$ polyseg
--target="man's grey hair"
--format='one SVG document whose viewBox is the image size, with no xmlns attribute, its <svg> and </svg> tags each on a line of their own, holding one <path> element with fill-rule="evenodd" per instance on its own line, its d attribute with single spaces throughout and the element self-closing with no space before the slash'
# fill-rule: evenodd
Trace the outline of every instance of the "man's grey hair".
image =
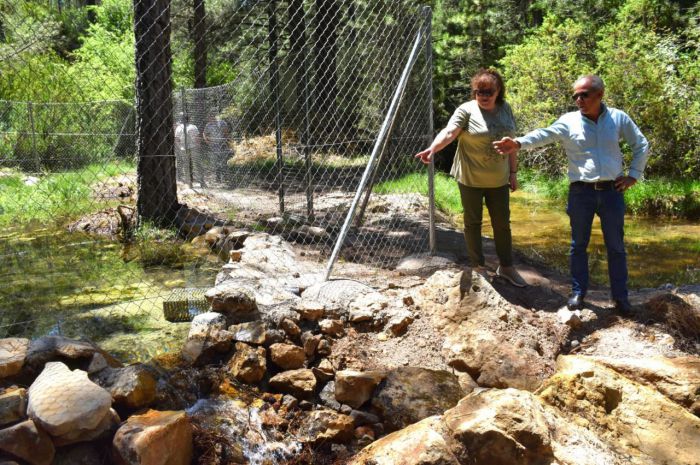
<svg viewBox="0 0 700 465">
<path fill-rule="evenodd" d="M 590 75 L 585 75 L 578 78 L 574 83 L 572 87 L 576 87 L 579 84 L 586 80 L 588 80 L 592 89 L 596 91 L 600 91 L 604 90 L 605 86 L 603 81 L 598 75 L 588 74 Z"/>
</svg>

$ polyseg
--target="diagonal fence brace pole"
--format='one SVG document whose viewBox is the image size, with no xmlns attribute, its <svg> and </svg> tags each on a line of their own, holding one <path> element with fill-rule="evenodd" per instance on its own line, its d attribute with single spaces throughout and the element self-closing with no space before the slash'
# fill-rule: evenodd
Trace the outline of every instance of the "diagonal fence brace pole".
<svg viewBox="0 0 700 465">
<path fill-rule="evenodd" d="M 324 281 L 328 280 L 348 232 L 361 196 L 366 186 L 377 157 L 381 150 L 386 137 L 392 127 L 408 81 L 409 76 L 415 63 L 417 60 L 419 47 L 423 40 L 425 32 L 422 26 L 417 34 L 410 54 L 396 89 L 390 105 L 373 148 L 372 153 L 355 194 L 354 198 L 334 247 L 332 254 L 327 265 Z"/>
</svg>

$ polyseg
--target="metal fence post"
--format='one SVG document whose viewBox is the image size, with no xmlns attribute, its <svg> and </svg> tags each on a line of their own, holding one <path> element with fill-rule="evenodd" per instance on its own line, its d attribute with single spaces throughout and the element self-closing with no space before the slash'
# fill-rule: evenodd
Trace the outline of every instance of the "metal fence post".
<svg viewBox="0 0 700 465">
<path fill-rule="evenodd" d="M 38 174 L 41 170 L 41 161 L 37 150 L 36 137 L 36 132 L 34 119 L 33 112 L 33 104 L 30 100 L 27 104 L 28 112 L 28 116 L 30 124 L 32 144 L 32 154 L 36 171 Z"/>
<path fill-rule="evenodd" d="M 280 215 L 284 214 L 285 209 L 284 200 L 284 175 L 283 171 L 284 161 L 282 151 L 282 124 L 279 89 L 279 72 L 277 60 L 278 48 L 278 38 L 276 8 L 277 4 L 276 0 L 271 0 L 268 5 L 269 60 L 270 64 L 271 84 L 271 92 L 274 103 L 276 151 L 278 174 L 278 192 Z"/>
<path fill-rule="evenodd" d="M 427 141 L 428 146 L 432 143 L 434 128 L 432 94 L 433 90 L 432 79 L 432 10 L 428 7 L 423 7 L 423 13 L 425 16 L 425 21 L 426 35 L 425 33 L 426 47 L 425 54 L 428 83 L 426 91 L 427 97 L 427 120 L 428 124 Z M 434 184 L 435 172 L 434 157 L 428 167 L 428 186 L 429 208 L 429 246 L 431 255 L 435 255 L 437 251 L 435 227 L 435 191 Z"/>
</svg>

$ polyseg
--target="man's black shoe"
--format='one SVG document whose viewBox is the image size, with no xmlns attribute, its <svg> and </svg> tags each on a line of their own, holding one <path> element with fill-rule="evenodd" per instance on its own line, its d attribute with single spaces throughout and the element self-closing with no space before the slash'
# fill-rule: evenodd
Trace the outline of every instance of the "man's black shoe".
<svg viewBox="0 0 700 465">
<path fill-rule="evenodd" d="M 583 308 L 584 302 L 584 296 L 581 294 L 576 293 L 571 295 L 567 302 L 567 307 L 571 310 L 578 310 Z"/>
<path fill-rule="evenodd" d="M 614 309 L 623 315 L 631 315 L 633 312 L 633 308 L 631 304 L 628 300 L 616 300 Z"/>
</svg>

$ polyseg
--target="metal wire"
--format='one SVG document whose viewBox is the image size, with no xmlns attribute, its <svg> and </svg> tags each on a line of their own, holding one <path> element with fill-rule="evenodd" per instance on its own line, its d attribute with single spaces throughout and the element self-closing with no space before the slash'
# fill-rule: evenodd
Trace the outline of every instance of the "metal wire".
<svg viewBox="0 0 700 465">
<path fill-rule="evenodd" d="M 178 202 L 193 208 L 187 221 L 204 225 L 229 224 L 250 230 L 262 230 L 295 243 L 322 267 L 332 250 L 368 162 L 417 33 L 427 25 L 422 5 L 414 1 L 314 0 L 261 1 L 221 0 L 195 13 L 189 1 L 139 0 L 145 14 L 154 14 L 160 29 L 154 37 L 136 37 L 116 12 L 135 15 L 131 0 L 112 0 L 97 8 L 96 18 L 75 2 L 59 11 L 52 4 L 22 0 L 0 8 L 0 202 L 0 330 L 0 336 L 35 337 L 52 331 L 101 339 L 107 334 L 141 332 L 144 318 L 160 329 L 162 301 L 176 288 L 210 288 L 222 263 L 217 249 L 201 255 L 182 252 L 196 234 L 182 229 L 182 223 L 151 225 L 137 217 L 135 230 L 125 231 L 124 215 L 138 214 L 136 199 L 148 189 L 143 160 L 166 164 L 173 159 Z M 432 140 L 430 37 L 425 33 L 417 44 L 418 53 L 382 154 L 363 193 L 368 202 L 339 248 L 341 261 L 334 270 L 335 277 L 350 276 L 351 263 L 393 269 L 405 256 L 430 251 L 427 170 L 411 156 Z M 174 88 L 171 101 L 149 113 L 138 105 L 133 79 L 140 72 L 162 72 L 172 69 Z M 146 127 L 155 134 L 166 130 L 159 150 L 139 156 L 139 141 Z M 86 40 L 68 45 L 57 42 L 57 31 L 74 29 Z M 153 61 L 135 67 L 134 44 L 152 51 Z M 149 43 L 166 35 L 170 46 L 154 50 Z M 86 48 L 97 47 L 98 39 L 115 41 L 90 55 Z M 170 175 L 164 170 L 155 187 L 168 184 Z M 138 349 L 124 351 L 125 358 L 142 356 Z M 100 13 L 110 7 L 113 16 Z M 62 247 L 77 242 L 81 247 Z"/>
</svg>

